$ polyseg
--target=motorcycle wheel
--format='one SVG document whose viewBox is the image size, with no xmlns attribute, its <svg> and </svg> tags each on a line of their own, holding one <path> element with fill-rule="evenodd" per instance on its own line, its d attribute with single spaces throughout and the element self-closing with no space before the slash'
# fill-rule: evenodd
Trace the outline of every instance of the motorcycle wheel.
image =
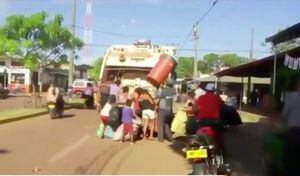
<svg viewBox="0 0 300 176">
<path fill-rule="evenodd" d="M 55 119 L 56 117 L 55 111 L 51 110 L 50 111 L 50 117 L 51 119 Z"/>
<path fill-rule="evenodd" d="M 209 168 L 205 162 L 201 162 L 203 163 L 193 163 L 193 173 L 190 175 L 205 175 L 209 174 Z"/>
</svg>

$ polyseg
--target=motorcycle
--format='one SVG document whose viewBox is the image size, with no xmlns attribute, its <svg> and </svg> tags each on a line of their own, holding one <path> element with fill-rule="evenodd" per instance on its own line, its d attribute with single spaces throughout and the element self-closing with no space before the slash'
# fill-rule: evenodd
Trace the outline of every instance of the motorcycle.
<svg viewBox="0 0 300 176">
<path fill-rule="evenodd" d="M 63 108 L 58 108 L 56 104 L 52 102 L 49 102 L 47 105 L 47 109 L 48 109 L 50 116 L 51 119 L 60 118 L 62 118 L 63 114 Z"/>
<path fill-rule="evenodd" d="M 200 128 L 195 135 L 188 136 L 186 144 L 187 146 L 186 154 L 186 158 L 192 160 L 193 166 L 193 172 L 189 175 L 218 175 L 220 174 L 229 175 L 230 171 L 229 166 L 224 163 L 223 154 L 219 142 L 219 135 L 220 137 L 219 131 L 214 127 L 209 126 L 205 126 Z"/>
</svg>

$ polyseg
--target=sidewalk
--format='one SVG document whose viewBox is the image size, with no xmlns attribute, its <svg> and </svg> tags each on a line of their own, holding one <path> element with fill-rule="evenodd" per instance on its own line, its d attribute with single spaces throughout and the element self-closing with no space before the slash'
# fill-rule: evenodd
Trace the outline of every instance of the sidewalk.
<svg viewBox="0 0 300 176">
<path fill-rule="evenodd" d="M 33 108 L 29 108 L 19 107 L 17 108 L 11 108 L 1 111 L 0 112 L 0 124 L 8 123 L 11 122 L 21 120 L 28 118 L 36 117 L 42 115 L 49 113 L 46 107 Z M 83 104 L 82 103 L 77 101 L 78 102 L 69 103 L 65 103 L 65 111 L 66 109 L 77 108 L 83 108 Z"/>
</svg>

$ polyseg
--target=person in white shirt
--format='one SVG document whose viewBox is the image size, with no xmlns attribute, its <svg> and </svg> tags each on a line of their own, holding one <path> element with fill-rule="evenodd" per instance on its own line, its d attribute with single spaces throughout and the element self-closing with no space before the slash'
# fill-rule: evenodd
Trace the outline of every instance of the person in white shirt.
<svg viewBox="0 0 300 176">
<path fill-rule="evenodd" d="M 114 95 L 110 95 L 109 100 L 104 106 L 101 110 L 100 113 L 100 119 L 103 125 L 103 132 L 101 138 L 104 138 L 105 131 L 106 129 L 107 124 L 108 126 L 109 114 L 110 110 L 116 105 L 116 96 Z"/>
<path fill-rule="evenodd" d="M 197 101 L 198 98 L 206 93 L 201 87 L 201 82 L 198 80 L 194 80 L 193 83 L 193 89 L 195 89 L 195 98 Z"/>
</svg>

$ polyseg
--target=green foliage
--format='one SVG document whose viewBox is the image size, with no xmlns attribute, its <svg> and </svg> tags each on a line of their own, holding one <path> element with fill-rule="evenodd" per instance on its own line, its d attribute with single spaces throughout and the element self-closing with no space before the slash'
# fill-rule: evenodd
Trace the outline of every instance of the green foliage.
<svg viewBox="0 0 300 176">
<path fill-rule="evenodd" d="M 178 62 L 176 69 L 176 71 L 179 77 L 192 77 L 193 73 L 193 57 L 179 57 Z"/>
<path fill-rule="evenodd" d="M 38 69 L 38 61 L 36 56 L 32 55 L 26 55 L 24 58 L 24 66 L 29 69 L 33 71 L 37 71 Z"/>
<path fill-rule="evenodd" d="M 54 19 L 47 20 L 47 16 L 48 16 L 46 12 L 40 12 L 29 16 L 19 15 L 14 15 L 7 17 L 6 22 L 0 29 L 0 54 L 14 55 L 24 58 L 25 67 L 31 70 L 35 71 L 38 67 L 42 66 L 46 67 L 52 64 L 62 63 L 66 63 L 66 57 L 67 53 L 72 49 L 81 49 L 83 46 L 83 42 L 79 39 L 73 36 L 67 28 L 62 26 L 63 19 L 63 15 L 55 15 Z"/>
<path fill-rule="evenodd" d="M 97 60 L 93 61 L 93 65 L 92 63 L 93 68 L 89 70 L 89 72 L 90 78 L 95 79 L 97 81 L 99 80 L 101 65 L 102 67 L 103 58 L 98 58 Z"/>
<path fill-rule="evenodd" d="M 198 70 L 202 73 L 208 74 L 212 72 L 217 70 L 222 67 L 233 67 L 250 61 L 249 59 L 239 56 L 233 53 L 234 54 L 226 54 L 220 55 L 212 53 L 205 55 L 204 58 L 198 61 Z M 193 68 L 194 66 L 193 57 L 181 57 L 178 59 L 177 72 L 179 77 L 184 77 L 189 76 L 190 78 L 193 74 Z"/>
</svg>

